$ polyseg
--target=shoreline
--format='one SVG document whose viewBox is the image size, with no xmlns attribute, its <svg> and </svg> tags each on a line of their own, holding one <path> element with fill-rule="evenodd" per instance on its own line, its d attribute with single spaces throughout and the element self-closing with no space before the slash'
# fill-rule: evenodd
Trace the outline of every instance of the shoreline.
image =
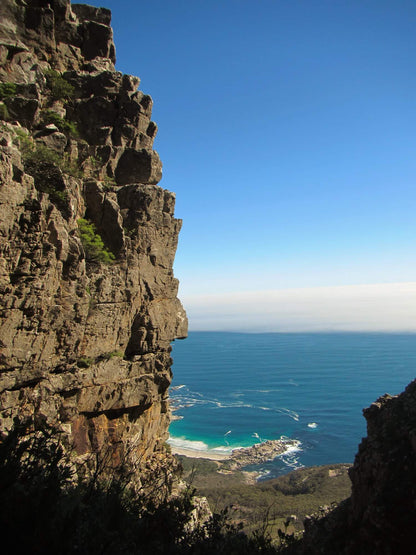
<svg viewBox="0 0 416 555">
<path fill-rule="evenodd" d="M 231 459 L 231 454 L 218 453 L 214 453 L 211 451 L 207 451 L 188 449 L 180 447 L 175 446 L 169 443 L 171 450 L 172 454 L 177 455 L 185 456 L 191 458 L 197 458 L 206 459 L 214 461 L 225 461 Z"/>
<path fill-rule="evenodd" d="M 263 464 L 264 462 L 271 461 L 280 456 L 295 450 L 299 450 L 300 441 L 281 437 L 279 440 L 268 440 L 255 444 L 250 447 L 242 447 L 233 449 L 230 453 L 213 452 L 213 450 L 203 449 L 194 449 L 187 447 L 179 446 L 168 442 L 174 455 L 180 455 L 192 458 L 206 459 L 217 462 L 223 471 L 227 471 L 242 470 L 247 467 L 254 464 Z M 202 442 L 198 442 L 201 447 L 206 445 Z"/>
</svg>

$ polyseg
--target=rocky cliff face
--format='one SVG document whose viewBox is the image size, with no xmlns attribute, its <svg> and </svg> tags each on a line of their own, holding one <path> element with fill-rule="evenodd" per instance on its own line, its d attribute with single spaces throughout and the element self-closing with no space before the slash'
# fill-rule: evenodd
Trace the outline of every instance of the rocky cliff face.
<svg viewBox="0 0 416 555">
<path fill-rule="evenodd" d="M 416 513 L 416 379 L 399 396 L 384 395 L 363 412 L 367 422 L 367 437 L 363 439 L 350 474 L 352 485 L 352 495 L 344 504 L 321 519 L 309 523 L 302 546 L 295 553 L 322 554 L 366 555 L 370 554 L 385 555 L 409 555 L 415 552 L 414 528 Z"/>
<path fill-rule="evenodd" d="M 7 432 L 16 417 L 41 419 L 60 428 L 80 458 L 104 449 L 116 467 L 126 457 L 141 468 L 155 470 L 160 467 L 169 473 L 170 462 L 164 448 L 169 421 L 168 387 L 171 380 L 170 341 L 187 335 L 187 317 L 176 295 L 178 286 L 172 268 L 181 222 L 174 218 L 174 195 L 156 185 L 161 177 L 161 161 L 152 147 L 157 128 L 151 120 L 152 98 L 137 90 L 140 79 L 116 71 L 109 10 L 70 4 L 70 0 L 2 0 L 0 11 L 0 258 L 0 293 L 2 299 L 0 317 L 0 426 Z"/>
</svg>

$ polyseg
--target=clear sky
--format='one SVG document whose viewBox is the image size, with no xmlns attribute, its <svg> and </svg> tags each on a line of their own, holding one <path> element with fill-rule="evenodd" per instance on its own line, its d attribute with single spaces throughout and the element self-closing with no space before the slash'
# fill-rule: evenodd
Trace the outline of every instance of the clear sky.
<svg viewBox="0 0 416 555">
<path fill-rule="evenodd" d="M 299 299 L 314 287 L 333 308 L 337 293 L 355 285 L 388 284 L 384 288 L 374 285 L 381 312 L 387 295 L 395 298 L 398 289 L 408 302 L 408 316 L 415 313 L 415 288 L 389 285 L 416 281 L 415 157 L 416 119 L 416 2 L 412 0 L 105 0 L 89 2 L 112 9 L 119 70 L 142 77 L 141 89 L 154 98 L 153 118 L 160 126 L 155 146 L 165 166 L 161 186 L 177 193 L 176 216 L 184 220 L 174 271 L 181 283 L 180 295 L 191 316 L 190 329 L 215 329 L 215 322 L 204 317 L 203 304 L 217 302 L 219 328 L 234 329 L 237 324 L 219 325 L 226 311 L 231 311 L 230 295 L 253 301 L 244 314 L 250 315 L 253 331 L 264 328 L 263 316 L 252 317 L 264 292 L 299 289 Z M 363 313 L 366 329 L 383 329 L 390 318 L 392 329 L 403 329 L 387 312 L 374 314 Z M 322 315 L 312 301 L 309 315 L 297 329 L 315 329 Z M 284 329 L 277 305 L 269 329 Z M 335 313 L 333 321 L 325 320 L 324 329 L 342 329 Z M 346 316 L 344 329 L 360 328 L 359 322 Z M 416 329 L 416 318 L 407 318 L 405 329 Z M 362 289 L 350 288 L 360 297 Z"/>
</svg>

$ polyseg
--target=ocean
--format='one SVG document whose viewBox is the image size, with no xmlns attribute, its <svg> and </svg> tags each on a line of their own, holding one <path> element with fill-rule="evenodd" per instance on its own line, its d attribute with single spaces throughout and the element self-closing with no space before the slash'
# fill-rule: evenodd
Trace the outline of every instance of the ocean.
<svg viewBox="0 0 416 555">
<path fill-rule="evenodd" d="M 261 441 L 284 437 L 298 440 L 298 446 L 275 460 L 249 469 L 259 471 L 264 478 L 272 478 L 303 466 L 353 462 L 360 441 L 366 434 L 366 423 L 361 411 L 385 393 L 398 394 L 415 378 L 416 362 L 416 334 L 358 333 L 265 333 L 191 332 L 186 340 L 173 342 L 174 377 L 170 391 L 171 402 L 176 420 L 171 423 L 169 443 L 178 447 L 225 453 L 235 448 L 249 446 Z"/>
</svg>

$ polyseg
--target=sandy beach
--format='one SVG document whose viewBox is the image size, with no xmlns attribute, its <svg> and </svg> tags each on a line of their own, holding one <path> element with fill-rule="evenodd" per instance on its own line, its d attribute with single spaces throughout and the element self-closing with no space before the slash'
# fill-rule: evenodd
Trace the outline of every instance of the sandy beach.
<svg viewBox="0 0 416 555">
<path fill-rule="evenodd" d="M 217 461 L 223 461 L 229 459 L 229 455 L 221 453 L 217 453 L 210 451 L 202 451 L 198 450 L 186 449 L 170 445 L 172 453 L 178 455 L 182 455 L 187 457 L 196 458 L 200 458 L 212 460 Z"/>
</svg>

